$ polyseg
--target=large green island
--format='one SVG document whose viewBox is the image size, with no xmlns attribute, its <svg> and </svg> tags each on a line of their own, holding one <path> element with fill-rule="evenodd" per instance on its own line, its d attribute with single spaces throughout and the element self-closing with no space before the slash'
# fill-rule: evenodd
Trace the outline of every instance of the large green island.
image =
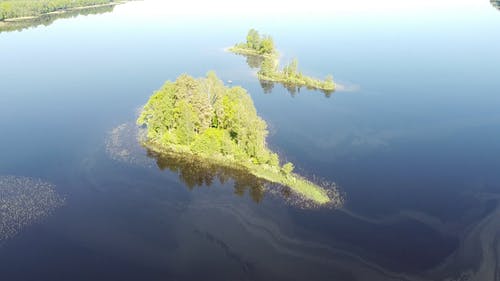
<svg viewBox="0 0 500 281">
<path fill-rule="evenodd" d="M 279 69 L 279 53 L 275 48 L 273 39 L 269 36 L 262 36 L 254 29 L 250 29 L 246 38 L 246 42 L 242 43 L 238 43 L 234 46 L 228 49 L 231 52 L 242 55 L 259 57 L 262 61 L 258 75 L 259 80 L 282 83 L 286 85 L 303 86 L 312 89 L 316 89 L 330 92 L 335 90 L 335 85 L 332 75 L 328 75 L 325 80 L 316 79 L 305 75 L 300 71 L 298 69 L 298 60 L 294 59 L 287 65 L 286 65 L 281 69 Z"/>
<path fill-rule="evenodd" d="M 206 77 L 197 79 L 185 74 L 181 75 L 173 82 L 167 81 L 162 88 L 154 93 L 144 107 L 136 123 L 146 128 L 146 134 L 142 141 L 144 146 L 158 153 L 186 157 L 192 157 L 200 161 L 205 161 L 219 165 L 243 170 L 259 178 L 286 186 L 302 197 L 319 205 L 331 204 L 338 205 L 343 201 L 338 194 L 334 194 L 293 172 L 294 166 L 291 162 L 280 166 L 279 156 L 268 148 L 266 143 L 267 129 L 266 122 L 258 116 L 252 100 L 246 90 L 238 86 L 227 88 L 214 72 L 209 72 Z"/>
</svg>

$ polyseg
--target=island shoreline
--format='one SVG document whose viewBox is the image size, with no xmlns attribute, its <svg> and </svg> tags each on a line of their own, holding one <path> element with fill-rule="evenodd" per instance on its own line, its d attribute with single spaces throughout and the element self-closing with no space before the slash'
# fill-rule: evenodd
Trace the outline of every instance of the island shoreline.
<svg viewBox="0 0 500 281">
<path fill-rule="evenodd" d="M 124 4 L 129 1 L 121 1 L 117 2 L 112 2 L 104 4 L 93 5 L 77 7 L 63 9 L 46 13 L 44 13 L 34 16 L 30 16 L 11 18 L 0 20 L 0 25 L 7 25 L 10 23 L 15 23 L 32 20 L 40 18 L 49 15 L 58 15 L 67 13 L 73 11 L 83 10 L 104 7 L 110 7 L 119 5 Z"/>
<path fill-rule="evenodd" d="M 253 165 L 250 163 L 243 163 L 227 157 L 215 155 L 206 155 L 193 152 L 187 148 L 183 149 L 181 146 L 169 147 L 147 140 L 140 140 L 141 145 L 155 153 L 166 156 L 182 157 L 183 158 L 190 157 L 196 160 L 203 161 L 225 168 L 232 169 L 248 173 L 259 179 L 264 180 L 273 184 L 278 184 L 289 188 L 302 198 L 313 202 L 319 206 L 341 206 L 344 200 L 339 196 L 329 196 L 327 190 L 317 186 L 310 181 L 295 173 L 288 175 L 282 174 L 278 169 L 271 167 L 263 167 L 260 165 Z M 303 189 L 296 186 L 299 184 L 307 187 Z"/>
<path fill-rule="evenodd" d="M 286 186 L 305 202 L 312 202 L 316 206 L 341 206 L 343 200 L 335 186 L 327 183 L 317 184 L 293 172 L 294 168 L 293 163 L 280 161 L 279 155 L 268 148 L 266 140 L 267 134 L 267 123 L 259 116 L 249 93 L 241 86 L 227 86 L 210 70 L 204 78 L 195 78 L 183 73 L 173 82 L 169 80 L 158 90 L 154 92 L 142 109 L 135 123 L 142 129 L 138 134 L 138 142 L 154 153 L 162 154 L 166 157 L 180 157 L 190 161 L 211 164 L 241 171 L 268 182 Z"/>
<path fill-rule="evenodd" d="M 242 47 L 237 44 L 231 47 L 225 48 L 225 51 L 244 56 L 253 56 L 261 58 L 265 61 L 269 61 L 271 65 L 274 65 L 275 69 L 273 69 L 269 75 L 264 74 L 263 67 L 258 71 L 257 76 L 259 80 L 269 82 L 281 83 L 285 85 L 300 87 L 305 87 L 309 89 L 314 89 L 328 92 L 332 92 L 336 90 L 336 84 L 333 80 L 328 83 L 319 79 L 310 77 L 300 74 L 300 76 L 292 77 L 286 76 L 284 72 L 277 69 L 280 61 L 280 54 L 274 49 L 269 53 L 262 53 L 258 50 L 247 47 Z"/>
</svg>

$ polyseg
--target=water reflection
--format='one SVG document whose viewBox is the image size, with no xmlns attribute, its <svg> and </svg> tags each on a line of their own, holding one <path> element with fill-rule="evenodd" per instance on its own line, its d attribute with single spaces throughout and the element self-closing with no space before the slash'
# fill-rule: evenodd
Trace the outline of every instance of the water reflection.
<svg viewBox="0 0 500 281">
<path fill-rule="evenodd" d="M 314 90 L 322 92 L 326 98 L 330 97 L 334 91 L 332 90 L 320 90 L 310 87 L 302 86 L 298 86 L 293 84 L 281 83 L 282 82 L 278 83 L 281 84 L 289 93 L 292 97 L 296 96 L 300 92 L 302 88 L 305 88 L 309 90 Z M 261 86 L 265 94 L 272 93 L 273 88 L 276 83 L 276 82 L 261 80 L 259 80 Z"/>
<path fill-rule="evenodd" d="M 490 0 L 490 1 L 493 6 L 499 10 L 500 10 L 500 0 Z"/>
<path fill-rule="evenodd" d="M 261 57 L 259 56 L 247 55 L 243 55 L 246 57 L 246 61 L 250 68 L 255 69 L 257 69 L 261 67 L 262 63 L 265 60 Z"/>
<path fill-rule="evenodd" d="M 66 12 L 62 13 L 45 14 L 38 17 L 26 20 L 18 21 L 0 21 L 0 33 L 4 32 L 15 31 L 20 31 L 32 27 L 36 27 L 42 25 L 46 26 L 50 25 L 54 22 L 59 19 L 69 18 L 73 18 L 81 15 L 85 16 L 89 15 L 107 13 L 112 12 L 115 6 L 111 5 L 112 6 L 108 6 L 92 7 L 83 9 L 75 10 L 70 10 Z"/>
<path fill-rule="evenodd" d="M 112 129 L 109 133 L 105 141 L 105 150 L 108 157 L 116 161 L 143 167 L 148 169 L 154 166 L 154 161 L 160 170 L 168 170 L 178 174 L 180 179 L 190 191 L 196 187 L 209 186 L 221 184 L 232 183 L 235 195 L 244 196 L 247 192 L 254 202 L 258 203 L 262 201 L 265 193 L 278 196 L 284 199 L 288 204 L 307 209 L 318 207 L 315 203 L 303 198 L 288 187 L 272 183 L 254 176 L 243 169 L 231 168 L 200 160 L 195 158 L 176 155 L 161 155 L 150 150 L 144 148 L 141 144 L 144 132 L 133 123 L 124 123 Z M 332 199 L 332 203 L 341 201 L 339 198 L 341 195 L 334 184 L 323 182 L 321 185 L 326 188 L 329 195 Z M 327 207 L 339 207 L 335 204 L 332 204 Z"/>
<path fill-rule="evenodd" d="M 265 94 L 273 93 L 272 92 L 272 91 L 274 87 L 274 82 L 267 81 L 263 80 L 259 80 L 261 86 Z"/>
<path fill-rule="evenodd" d="M 272 93 L 273 90 L 276 83 L 280 84 L 289 92 L 292 97 L 296 96 L 300 92 L 303 87 L 309 90 L 314 90 L 322 92 L 328 99 L 334 91 L 332 90 L 325 90 L 304 86 L 299 86 L 292 84 L 277 82 L 268 81 L 259 79 L 261 87 L 266 94 Z M 251 55 L 237 54 L 246 58 L 246 62 L 248 66 L 252 69 L 259 69 L 261 66 L 264 59 L 262 57 L 256 56 Z"/>
<path fill-rule="evenodd" d="M 155 159 L 158 167 L 162 170 L 169 170 L 179 174 L 179 177 L 188 189 L 192 190 L 196 187 L 209 186 L 213 185 L 217 181 L 223 184 L 233 181 L 235 195 L 243 196 L 247 192 L 254 202 L 258 203 L 262 201 L 266 189 L 267 181 L 260 179 L 241 169 L 224 167 L 191 157 L 180 157 L 173 155 L 159 154 L 148 149 L 147 156 Z"/>
<path fill-rule="evenodd" d="M 217 49 L 222 42 L 231 42 L 221 21 L 202 28 L 157 18 L 138 23 L 132 12 L 124 15 L 121 8 L 106 16 L 106 26 L 96 17 L 89 17 L 90 24 L 72 21 L 84 34 L 81 44 L 73 44 L 76 52 L 91 54 L 99 64 L 66 58 L 54 43 L 43 54 L 52 60 L 42 73 L 38 67 L 23 67 L 27 61 L 35 61 L 40 52 L 9 51 L 11 46 L 36 45 L 44 35 L 31 32 L 17 34 L 0 46 L 6 55 L 2 76 L 2 169 L 49 178 L 62 187 L 72 200 L 67 209 L 51 219 L 47 230 L 19 236 L 2 249 L 0 272 L 5 280 L 58 280 L 80 275 L 80 279 L 155 280 L 187 280 L 195 273 L 198 280 L 209 275 L 222 280 L 457 280 L 457 271 L 478 271 L 477 277 L 462 280 L 498 280 L 500 249 L 500 213 L 496 210 L 482 213 L 478 203 L 455 199 L 484 188 L 498 193 L 498 135 L 498 98 L 494 93 L 499 81 L 489 69 L 498 69 L 492 48 L 481 50 L 484 45 L 495 45 L 495 22 L 486 21 L 495 11 L 484 1 L 485 13 L 456 14 L 455 9 L 425 12 L 433 16 L 423 24 L 416 24 L 419 13 L 400 23 L 401 14 L 386 18 L 368 17 L 352 25 L 356 18 L 332 17 L 332 21 L 320 20 L 280 22 L 275 28 L 291 38 L 312 38 L 311 30 L 322 35 L 321 46 L 339 46 L 338 52 L 328 52 L 323 59 L 340 61 L 338 68 L 367 88 L 358 95 L 344 95 L 333 107 L 321 97 L 301 97 L 301 102 L 289 102 L 289 95 L 259 96 L 259 110 L 279 132 L 273 135 L 272 145 L 281 148 L 308 169 L 328 178 L 336 178 L 349 194 L 347 207 L 368 218 L 356 220 L 339 212 L 324 210 L 305 211 L 287 207 L 265 198 L 258 205 L 246 198 L 235 198 L 232 187 L 213 184 L 210 193 L 205 186 L 190 193 L 175 181 L 179 175 L 145 168 L 137 163 L 147 163 L 132 149 L 115 150 L 118 163 L 103 157 L 98 147 L 106 127 L 130 115 L 129 109 L 145 99 L 155 85 L 180 71 L 197 72 L 200 65 L 219 65 L 220 58 L 200 51 L 198 43 L 203 42 L 203 49 Z M 460 228 L 460 251 L 437 273 L 414 269 L 414 278 L 398 275 L 378 266 L 391 255 L 372 255 L 400 249 L 406 257 L 395 261 L 404 264 L 398 271 L 436 257 L 434 244 L 443 240 L 425 225 L 454 234 Z M 390 216 L 416 209 L 423 224 L 401 224 Z M 60 28 L 42 43 L 58 42 L 72 37 L 73 28 Z M 234 276 L 246 264 L 257 264 L 256 276 Z M 315 60 L 314 44 L 304 44 L 306 56 L 304 60 Z M 110 35 L 106 48 L 120 52 L 103 52 L 101 44 L 83 44 L 100 40 Z M 419 79 L 428 79 L 428 92 L 411 86 Z M 169 42 L 184 42 L 195 49 L 178 51 Z M 468 77 L 472 87 L 455 87 L 453 81 Z M 88 169 L 81 171 L 79 159 L 90 152 Z M 333 231 L 354 242 L 339 246 Z M 234 29 L 245 30 L 249 25 L 248 20 L 231 24 Z M 425 68 L 428 61 L 433 58 L 443 62 L 439 67 Z M 125 32 L 107 32 L 117 20 Z M 9 117 L 21 108 L 26 110 L 14 123 Z M 175 269 L 178 276 L 159 276 L 171 268 Z M 224 63 L 223 68 L 238 69 L 235 65 Z M 472 60 L 459 60 L 465 54 L 472 55 Z M 129 134 L 130 142 L 135 144 L 135 135 Z M 461 31 L 460 37 L 447 31 Z M 92 28 L 100 23 L 104 30 Z M 472 26 L 468 20 L 479 18 Z M 119 145 L 120 138 L 109 143 Z M 304 222 L 315 222 L 315 228 Z M 445 52 L 452 47 L 457 52 Z"/>
</svg>

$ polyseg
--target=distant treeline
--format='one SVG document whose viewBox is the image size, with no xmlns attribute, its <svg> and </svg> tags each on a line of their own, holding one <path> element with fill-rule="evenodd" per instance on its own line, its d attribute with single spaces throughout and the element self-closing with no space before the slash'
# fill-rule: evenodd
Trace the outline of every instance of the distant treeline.
<svg viewBox="0 0 500 281">
<path fill-rule="evenodd" d="M 37 16 L 48 13 L 68 9 L 96 5 L 109 4 L 113 2 L 119 2 L 115 0 L 0 0 L 0 21 L 13 18 Z"/>
<path fill-rule="evenodd" d="M 0 33 L 4 32 L 17 31 L 21 31 L 21 30 L 42 25 L 47 26 L 51 24 L 58 19 L 71 18 L 83 15 L 83 16 L 97 14 L 112 12 L 115 6 L 113 5 L 106 5 L 104 6 L 96 6 L 83 9 L 71 10 L 67 11 L 63 13 L 51 13 L 45 14 L 26 20 L 4 22 L 0 22 Z"/>
</svg>

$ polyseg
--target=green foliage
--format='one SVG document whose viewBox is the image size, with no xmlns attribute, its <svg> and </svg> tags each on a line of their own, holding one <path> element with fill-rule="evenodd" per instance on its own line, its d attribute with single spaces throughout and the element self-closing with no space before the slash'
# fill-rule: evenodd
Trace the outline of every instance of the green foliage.
<svg viewBox="0 0 500 281">
<path fill-rule="evenodd" d="M 275 48 L 273 39 L 269 36 L 265 36 L 260 42 L 260 44 L 258 47 L 258 52 L 261 54 L 269 54 L 273 53 Z"/>
<path fill-rule="evenodd" d="M 198 160 L 190 162 L 189 167 L 181 172 L 181 177 L 185 178 L 189 187 L 199 184 L 200 179 L 209 184 L 212 177 L 200 178 L 196 163 L 202 161 L 227 167 L 236 168 L 247 172 L 261 179 L 276 183 L 287 185 L 301 195 L 319 204 L 326 204 L 330 202 L 330 198 L 322 188 L 292 173 L 294 168 L 293 163 L 287 163 L 281 168 L 278 155 L 268 149 L 265 141 L 267 134 L 266 123 L 258 116 L 252 100 L 246 90 L 240 87 L 227 87 L 219 80 L 214 72 L 209 72 L 206 78 L 196 79 L 186 74 L 180 75 L 175 82 L 168 81 L 150 97 L 136 123 L 147 128 L 147 138 L 144 144 L 149 148 L 160 153 L 183 156 Z"/>
<path fill-rule="evenodd" d="M 264 59 L 264 60 L 258 73 L 259 76 L 272 77 L 277 73 L 278 73 L 277 66 L 275 62 L 275 60 L 268 59 Z"/>
<path fill-rule="evenodd" d="M 4 20 L 4 19 L 9 17 L 9 16 L 12 12 L 12 3 L 2 1 L 1 3 L 0 1 L 0 20 Z"/>
<path fill-rule="evenodd" d="M 258 31 L 254 29 L 250 29 L 248 32 L 245 43 L 238 43 L 232 48 L 235 52 L 244 54 L 253 55 L 274 55 L 276 51 L 275 50 L 274 43 L 273 39 L 269 36 L 261 36 Z"/>
<path fill-rule="evenodd" d="M 162 146 L 168 147 L 173 145 L 182 146 L 186 149 L 201 154 L 226 156 L 236 159 L 244 159 L 254 163 L 279 164 L 279 160 L 271 159 L 271 153 L 265 145 L 265 139 L 267 135 L 266 123 L 258 116 L 252 100 L 246 91 L 240 87 L 226 88 L 213 72 L 209 72 L 206 78 L 196 79 L 185 74 L 179 76 L 175 82 L 168 82 L 149 99 L 137 121 L 138 125 L 147 125 L 147 135 L 149 140 Z"/>
<path fill-rule="evenodd" d="M 332 75 L 328 75 L 324 81 L 323 84 L 323 89 L 327 89 L 327 90 L 331 89 L 335 89 L 335 84 L 333 80 L 333 76 Z"/>
<path fill-rule="evenodd" d="M 261 43 L 261 39 L 258 31 L 254 29 L 250 29 L 247 35 L 247 47 L 255 50 L 259 49 Z"/>
<path fill-rule="evenodd" d="M 282 70 L 278 70 L 277 63 L 278 61 L 266 58 L 262 63 L 261 69 L 258 71 L 258 75 L 259 79 L 267 81 L 280 82 L 284 84 L 288 89 L 288 86 L 304 86 L 311 89 L 319 89 L 333 91 L 335 88 L 335 84 L 331 75 L 327 76 L 327 77 L 324 81 L 307 76 L 303 75 L 298 69 L 298 63 L 297 59 L 293 59 L 289 64 L 284 66 Z"/>
<path fill-rule="evenodd" d="M 63 13 L 50 13 L 37 16 L 28 19 L 18 20 L 9 21 L 7 22 L 0 20 L 0 33 L 4 32 L 13 31 L 20 31 L 31 27 L 35 27 L 40 25 L 47 26 L 60 19 L 71 18 L 76 17 L 82 15 L 86 16 L 87 15 L 107 13 L 113 11 L 115 5 L 103 5 L 99 6 L 86 7 L 81 9 L 67 10 Z"/>
<path fill-rule="evenodd" d="M 174 120 L 175 124 L 182 124 L 182 126 L 176 126 L 175 131 L 177 138 L 179 144 L 185 145 L 189 145 L 195 139 L 197 128 L 196 128 L 199 123 L 199 116 L 197 116 L 194 107 L 188 103 L 184 100 L 180 100 L 177 104 L 174 110 Z"/>
<path fill-rule="evenodd" d="M 283 173 L 287 174 L 285 175 L 290 175 L 294 169 L 294 167 L 293 163 L 289 162 L 287 162 L 287 163 L 283 165 L 282 169 Z"/>
<path fill-rule="evenodd" d="M 258 31 L 254 29 L 250 29 L 247 35 L 247 39 L 246 43 L 237 43 L 230 51 L 248 56 L 256 56 L 261 58 L 263 62 L 258 62 L 261 66 L 257 73 L 260 80 L 283 83 L 286 88 L 295 90 L 297 86 L 300 87 L 304 86 L 310 89 L 319 89 L 325 91 L 325 94 L 330 93 L 335 90 L 335 84 L 331 75 L 328 76 L 324 81 L 303 75 L 298 68 L 298 63 L 297 59 L 293 59 L 289 64 L 284 66 L 282 70 L 279 70 L 278 66 L 279 62 L 278 57 L 279 55 L 275 49 L 274 42 L 270 36 L 260 36 Z M 251 67 L 255 67 L 258 65 L 252 60 L 248 60 Z"/>
<path fill-rule="evenodd" d="M 30 17 L 66 9 L 96 5 L 108 4 L 117 1 L 113 0 L 0 0 L 0 20 L 22 17 Z"/>
<path fill-rule="evenodd" d="M 195 139 L 190 145 L 191 150 L 199 154 L 215 155 L 219 154 L 228 155 L 232 154 L 235 148 L 228 135 L 226 131 L 214 128 L 209 128 L 202 133 L 203 134 L 198 134 Z"/>
<path fill-rule="evenodd" d="M 286 65 L 283 69 L 283 74 L 288 77 L 292 77 L 299 76 L 298 72 L 297 74 L 298 65 L 298 61 L 295 57 L 289 65 Z"/>
<path fill-rule="evenodd" d="M 278 154 L 274 153 L 271 153 L 270 156 L 269 160 L 269 164 L 272 166 L 279 166 L 279 158 Z"/>
</svg>

